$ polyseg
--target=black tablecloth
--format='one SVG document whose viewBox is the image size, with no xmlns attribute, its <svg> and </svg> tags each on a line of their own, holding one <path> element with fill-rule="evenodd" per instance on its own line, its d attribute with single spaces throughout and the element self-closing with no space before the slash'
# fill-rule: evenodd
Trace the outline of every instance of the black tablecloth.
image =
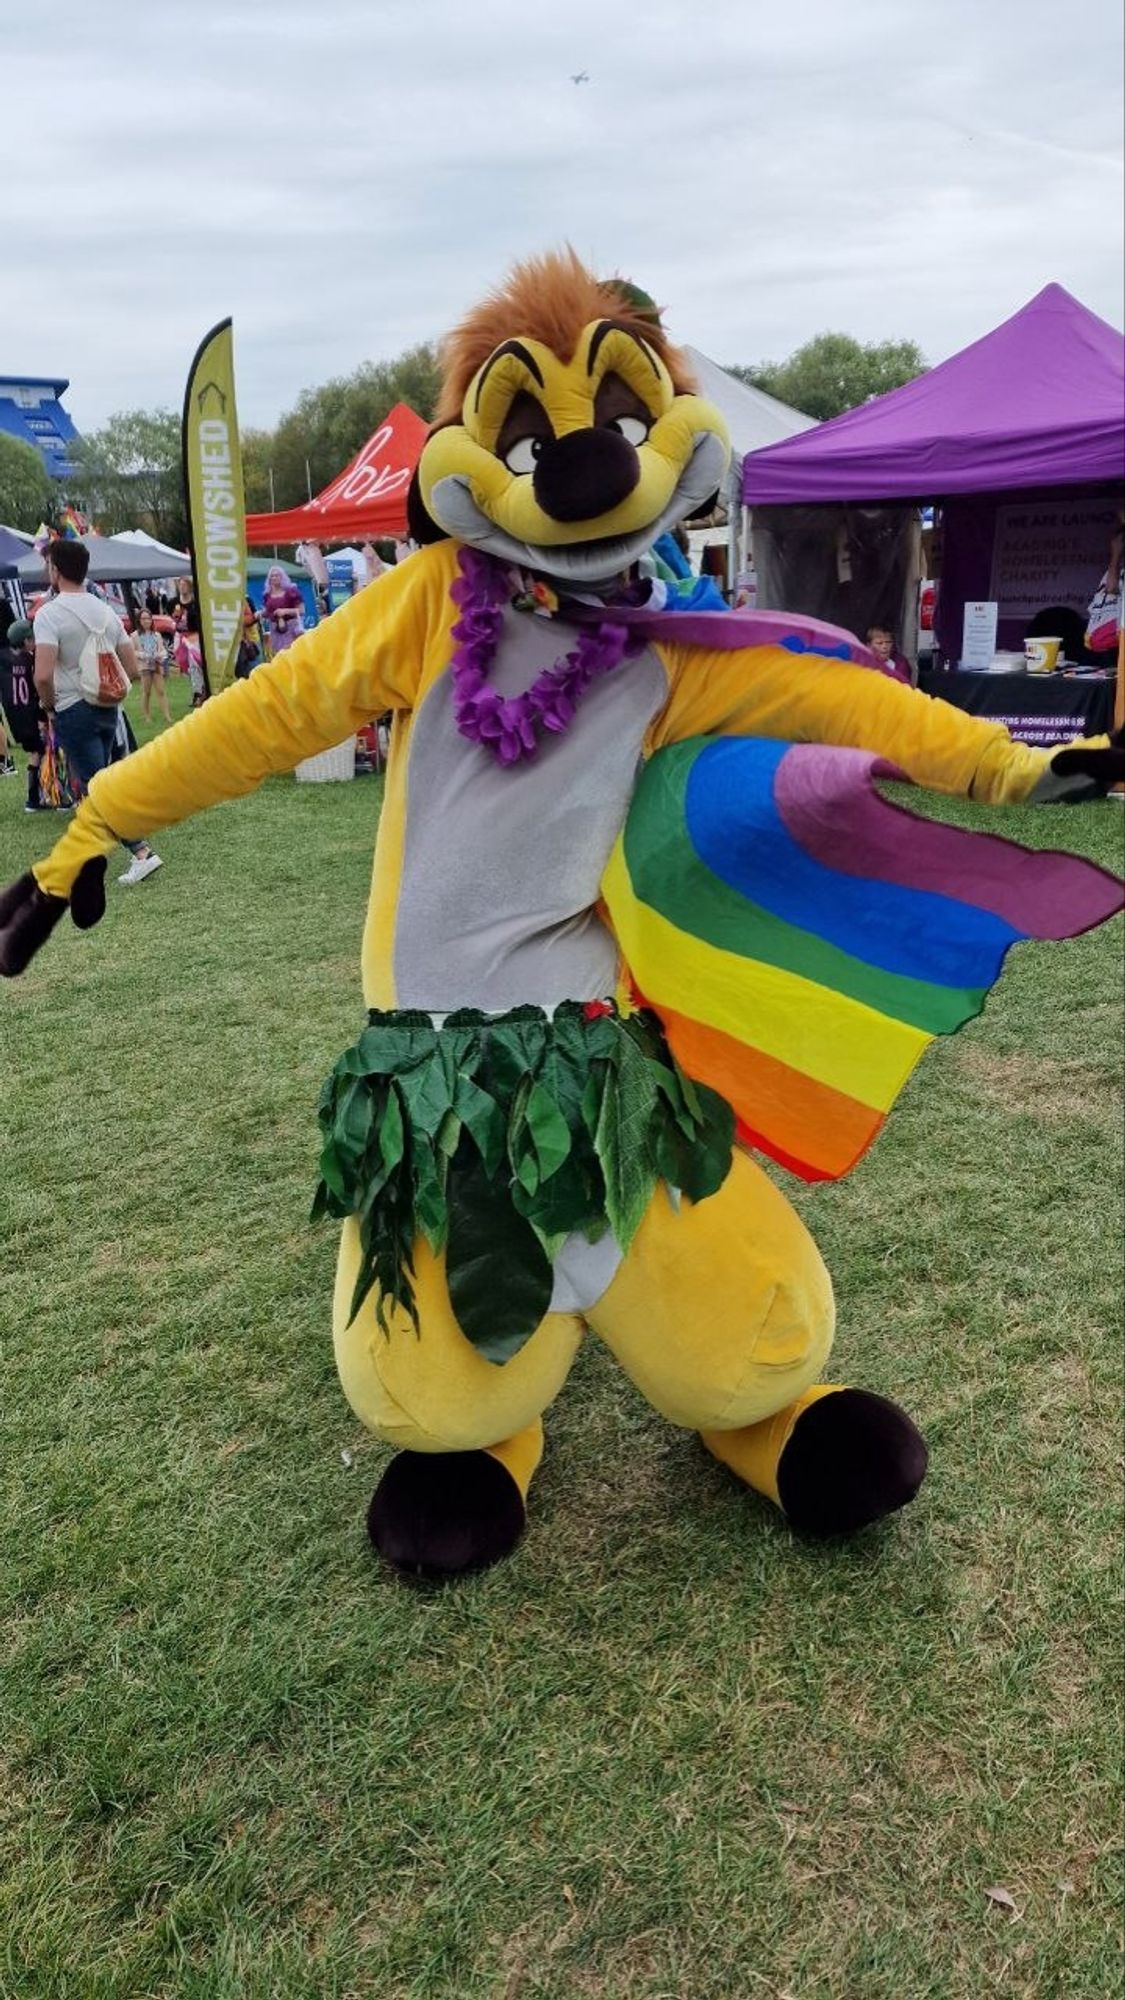
<svg viewBox="0 0 1125 2000">
<path fill-rule="evenodd" d="M 1050 747 L 1080 735 L 1096 735 L 1111 728 L 1114 696 L 1114 680 L 1081 680 L 1062 675 L 1000 674 L 992 675 L 922 668 L 918 676 L 921 689 L 973 714 L 1002 722 L 1016 739 L 1038 747 Z"/>
</svg>

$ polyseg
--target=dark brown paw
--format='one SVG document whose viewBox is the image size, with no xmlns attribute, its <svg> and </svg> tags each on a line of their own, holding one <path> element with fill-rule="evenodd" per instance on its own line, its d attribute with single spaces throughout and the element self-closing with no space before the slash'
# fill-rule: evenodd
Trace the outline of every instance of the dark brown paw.
<svg viewBox="0 0 1125 2000">
<path fill-rule="evenodd" d="M 73 923 L 81 930 L 92 928 L 104 915 L 106 904 L 105 886 L 106 860 L 105 856 L 97 856 L 84 863 L 76 879 L 70 895 L 70 906 Z"/>
<path fill-rule="evenodd" d="M 818 1399 L 800 1414 L 778 1467 L 778 1489 L 783 1510 L 793 1528 L 820 1537 L 850 1534 L 901 1508 L 915 1497 L 927 1470 L 928 1452 L 924 1439 L 905 1413 L 889 1400 L 859 1389 L 844 1389 Z"/>
<path fill-rule="evenodd" d="M 403 1450 L 391 1461 L 369 1505 L 367 1529 L 375 1548 L 400 1574 L 432 1580 L 444 1580 L 487 1568 L 511 1552 L 524 1529 L 525 1511 L 519 1488 L 505 1467 L 483 1450 L 430 1455 Z"/>
<path fill-rule="evenodd" d="M 12 978 L 21 974 L 49 936 L 65 912 L 67 906 L 65 900 L 44 894 L 30 871 L 19 878 L 0 894 L 0 975 Z"/>
<path fill-rule="evenodd" d="M 0 893 L 0 976 L 15 977 L 21 974 L 51 934 L 68 907 L 66 900 L 42 892 L 30 870 Z M 80 929 L 88 929 L 100 920 L 105 908 L 105 857 L 98 856 L 86 862 L 77 876 L 69 903 L 74 924 Z"/>
</svg>

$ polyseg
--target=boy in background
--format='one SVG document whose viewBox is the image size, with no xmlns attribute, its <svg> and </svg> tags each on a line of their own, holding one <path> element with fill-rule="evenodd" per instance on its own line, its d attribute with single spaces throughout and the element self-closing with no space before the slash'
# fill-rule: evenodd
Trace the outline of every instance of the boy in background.
<svg viewBox="0 0 1125 2000">
<path fill-rule="evenodd" d="M 893 676 L 910 685 L 912 678 L 909 666 L 904 656 L 897 650 L 893 631 L 889 626 L 876 622 L 867 628 L 866 643 Z"/>
</svg>

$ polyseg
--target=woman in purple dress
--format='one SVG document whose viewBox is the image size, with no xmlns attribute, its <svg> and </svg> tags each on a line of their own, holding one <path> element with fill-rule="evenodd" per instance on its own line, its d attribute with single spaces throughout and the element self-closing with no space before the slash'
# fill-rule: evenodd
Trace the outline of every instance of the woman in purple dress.
<svg viewBox="0 0 1125 2000">
<path fill-rule="evenodd" d="M 304 630 L 304 608 L 300 590 L 279 565 L 274 565 L 267 573 L 263 602 L 263 608 L 271 656 L 289 647 Z"/>
</svg>

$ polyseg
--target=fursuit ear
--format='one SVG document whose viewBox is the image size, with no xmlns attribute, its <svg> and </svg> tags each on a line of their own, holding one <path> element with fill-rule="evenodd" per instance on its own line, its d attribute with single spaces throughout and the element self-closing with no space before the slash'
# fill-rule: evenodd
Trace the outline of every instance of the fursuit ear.
<svg viewBox="0 0 1125 2000">
<path fill-rule="evenodd" d="M 407 519 L 409 537 L 419 545 L 432 544 L 448 538 L 447 532 L 437 524 L 427 510 L 422 499 L 418 466 L 416 466 L 410 482 L 407 499 Z M 440 429 L 452 427 L 460 420 L 451 419 L 442 424 L 432 426 L 427 437 L 432 437 Z"/>
</svg>

